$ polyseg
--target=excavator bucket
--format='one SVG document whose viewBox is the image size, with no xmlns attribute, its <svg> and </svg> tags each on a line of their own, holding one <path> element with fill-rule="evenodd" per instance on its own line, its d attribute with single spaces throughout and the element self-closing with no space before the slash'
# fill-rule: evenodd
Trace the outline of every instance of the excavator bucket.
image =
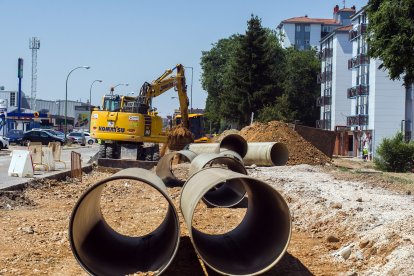
<svg viewBox="0 0 414 276">
<path fill-rule="evenodd" d="M 181 150 L 187 145 L 194 142 L 194 135 L 186 128 L 181 124 L 174 127 L 169 131 L 168 136 L 167 145 L 170 150 Z"/>
</svg>

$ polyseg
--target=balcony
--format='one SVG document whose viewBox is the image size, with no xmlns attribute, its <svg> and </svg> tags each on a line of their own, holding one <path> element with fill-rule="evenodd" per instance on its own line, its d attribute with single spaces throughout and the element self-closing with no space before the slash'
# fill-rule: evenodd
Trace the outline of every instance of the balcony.
<svg viewBox="0 0 414 276">
<path fill-rule="evenodd" d="M 347 98 L 350 99 L 354 99 L 358 96 L 365 96 L 369 95 L 369 86 L 367 85 L 363 85 L 361 84 L 347 89 Z"/>
<path fill-rule="evenodd" d="M 365 23 L 361 24 L 360 24 L 355 28 L 349 31 L 349 41 L 351 41 L 362 35 L 366 33 L 367 28 L 367 24 L 363 24 Z"/>
<path fill-rule="evenodd" d="M 330 129 L 331 121 L 329 120 L 317 120 L 316 123 L 316 128 L 323 129 Z"/>
<path fill-rule="evenodd" d="M 329 58 L 333 56 L 333 49 L 331 48 L 325 48 L 320 52 L 320 56 L 321 60 L 326 60 L 326 58 Z"/>
<path fill-rule="evenodd" d="M 329 96 L 322 96 L 317 98 L 316 106 L 320 107 L 322 106 L 331 105 L 331 97 Z"/>
<path fill-rule="evenodd" d="M 347 126 L 351 127 L 356 126 L 364 126 L 368 125 L 368 115 L 357 115 L 355 116 L 348 116 L 347 119 Z"/>
<path fill-rule="evenodd" d="M 348 69 L 352 69 L 357 68 L 362 65 L 366 65 L 369 64 L 370 60 L 370 57 L 366 54 L 360 54 L 355 57 L 348 60 Z"/>
<path fill-rule="evenodd" d="M 325 71 L 317 75 L 317 82 L 318 84 L 325 83 L 327 81 L 331 81 L 332 79 L 332 72 L 330 71 Z"/>
</svg>

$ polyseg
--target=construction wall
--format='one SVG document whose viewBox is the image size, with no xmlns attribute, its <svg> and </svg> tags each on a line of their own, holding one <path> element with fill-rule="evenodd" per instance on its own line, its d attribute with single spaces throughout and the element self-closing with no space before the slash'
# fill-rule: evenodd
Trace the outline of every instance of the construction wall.
<svg viewBox="0 0 414 276">
<path fill-rule="evenodd" d="M 333 131 L 324 130 L 305 126 L 299 125 L 295 125 L 295 129 L 302 137 L 329 157 L 332 158 L 333 153 L 335 144 L 336 136 L 335 132 Z"/>
</svg>

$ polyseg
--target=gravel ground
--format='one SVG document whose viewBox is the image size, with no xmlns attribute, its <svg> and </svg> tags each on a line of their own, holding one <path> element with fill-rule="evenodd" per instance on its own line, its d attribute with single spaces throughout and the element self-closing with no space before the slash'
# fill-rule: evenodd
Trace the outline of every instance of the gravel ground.
<svg viewBox="0 0 414 276">
<path fill-rule="evenodd" d="M 283 194 L 290 207 L 293 219 L 293 235 L 287 252 L 279 264 L 264 275 L 349 275 L 355 272 L 361 275 L 414 275 L 414 196 L 364 183 L 354 178 L 347 172 L 338 173 L 338 169 L 304 165 L 265 168 L 252 166 L 249 170 L 249 174 L 265 181 Z M 82 183 L 69 181 L 47 181 L 34 183 L 24 191 L 12 192 L 0 192 L 0 275 L 86 275 L 76 262 L 71 252 L 67 238 L 68 221 L 73 207 L 82 192 L 95 182 L 111 175 L 109 171 L 96 170 L 85 176 Z M 144 185 L 122 181 L 107 186 L 104 191 L 102 201 L 102 209 L 107 222 L 118 231 L 126 235 L 139 235 L 152 230 L 159 224 L 165 212 L 166 203 L 161 200 L 158 194 Z M 212 233 L 221 233 L 231 229 L 240 222 L 246 212 L 246 208 L 208 208 L 203 204 L 199 204 L 195 216 L 195 225 L 199 230 Z M 188 236 L 189 235 L 180 213 L 181 225 L 181 241 L 177 255 L 164 275 L 216 275 L 197 258 Z M 178 203 L 181 187 L 168 188 L 169 194 L 179 211 Z M 181 166 L 176 172 L 185 176 L 185 166 Z"/>
<path fill-rule="evenodd" d="M 308 233 L 312 233 L 316 237 L 323 240 L 330 251 L 325 257 L 346 266 L 348 272 L 355 272 L 368 275 L 414 275 L 414 196 L 406 195 L 358 182 L 337 179 L 325 169 L 306 165 L 298 165 L 290 167 L 274 167 L 268 168 L 258 167 L 249 170 L 249 174 L 271 183 L 273 187 L 282 192 L 287 199 L 293 215 L 295 231 Z"/>
</svg>

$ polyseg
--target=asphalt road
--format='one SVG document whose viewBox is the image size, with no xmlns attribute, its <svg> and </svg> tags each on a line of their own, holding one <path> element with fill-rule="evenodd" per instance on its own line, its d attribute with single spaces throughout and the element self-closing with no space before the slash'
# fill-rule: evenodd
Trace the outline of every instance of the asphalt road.
<svg viewBox="0 0 414 276">
<path fill-rule="evenodd" d="M 24 183 L 34 178 L 25 178 L 13 177 L 8 176 L 8 170 L 11 160 L 10 153 L 14 150 L 26 150 L 26 147 L 18 146 L 11 146 L 9 150 L 0 150 L 0 190 L 11 186 L 20 184 Z M 82 147 L 77 146 L 70 148 L 65 148 L 62 150 L 61 159 L 66 164 L 66 168 L 70 170 L 70 159 L 71 151 L 75 151 L 81 154 L 82 165 L 86 165 L 90 158 L 94 156 L 98 151 L 98 144 L 93 144 L 95 145 Z M 56 170 L 51 172 L 39 171 L 35 171 L 35 178 L 40 178 L 54 173 L 57 171 L 61 171 L 65 170 L 64 163 L 56 163 Z"/>
</svg>

